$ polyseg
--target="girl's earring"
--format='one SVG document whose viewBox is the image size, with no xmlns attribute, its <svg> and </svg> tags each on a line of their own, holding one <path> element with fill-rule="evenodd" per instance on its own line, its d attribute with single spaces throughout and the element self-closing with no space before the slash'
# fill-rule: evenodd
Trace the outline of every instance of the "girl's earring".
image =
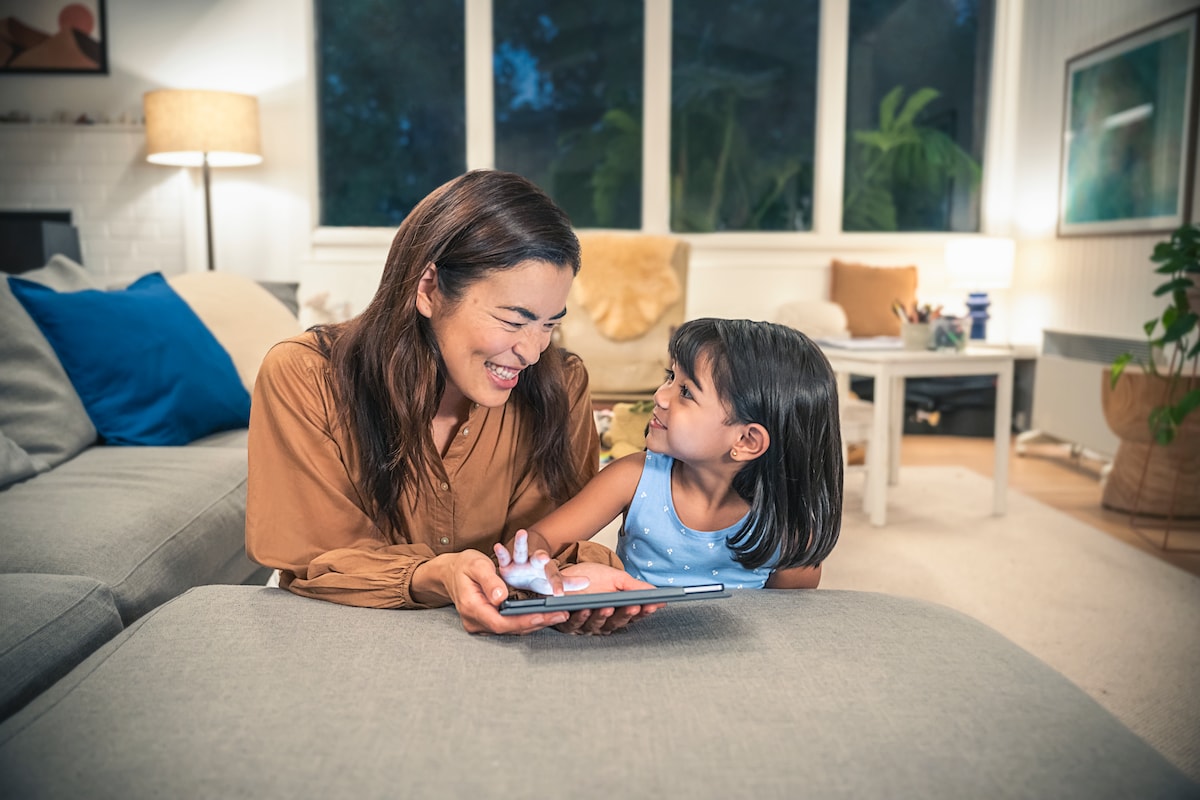
<svg viewBox="0 0 1200 800">
<path fill-rule="evenodd" d="M 730 457 L 736 459 L 737 457 L 737 452 L 736 448 L 730 450 Z"/>
</svg>

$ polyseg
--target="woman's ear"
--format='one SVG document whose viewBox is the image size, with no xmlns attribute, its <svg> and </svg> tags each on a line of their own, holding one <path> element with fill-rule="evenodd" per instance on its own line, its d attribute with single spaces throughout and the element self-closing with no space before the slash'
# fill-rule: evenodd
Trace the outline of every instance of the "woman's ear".
<svg viewBox="0 0 1200 800">
<path fill-rule="evenodd" d="M 425 268 L 419 280 L 416 297 L 416 307 L 419 313 L 428 318 L 433 318 L 434 304 L 433 296 L 437 288 L 437 266 L 430 262 Z"/>
<path fill-rule="evenodd" d="M 770 446 L 770 434 L 760 423 L 750 423 L 744 426 L 742 434 L 735 446 L 736 455 L 734 460 L 741 461 L 751 461 L 763 455 Z"/>
</svg>

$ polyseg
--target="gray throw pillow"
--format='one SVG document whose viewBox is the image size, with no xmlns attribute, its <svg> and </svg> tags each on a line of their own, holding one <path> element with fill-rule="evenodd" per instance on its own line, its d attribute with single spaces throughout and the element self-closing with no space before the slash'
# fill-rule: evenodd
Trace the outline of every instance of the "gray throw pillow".
<svg viewBox="0 0 1200 800">
<path fill-rule="evenodd" d="M 0 429 L 42 469 L 53 467 L 74 456 L 97 440 L 97 432 L 51 345 L 11 291 L 6 277 L 0 282 Z M 25 273 L 19 276 L 62 292 L 99 288 L 82 266 L 61 255 L 55 255 L 45 267 Z"/>
<path fill-rule="evenodd" d="M 40 465 L 25 451 L 0 431 L 0 488 L 32 476 L 47 468 L 45 462 L 40 460 Z"/>
</svg>

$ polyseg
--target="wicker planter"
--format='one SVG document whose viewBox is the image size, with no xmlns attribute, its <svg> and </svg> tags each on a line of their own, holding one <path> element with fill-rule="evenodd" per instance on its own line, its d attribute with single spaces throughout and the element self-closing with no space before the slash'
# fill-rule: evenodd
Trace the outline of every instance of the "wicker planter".
<svg viewBox="0 0 1200 800">
<path fill-rule="evenodd" d="M 1142 516 L 1200 521 L 1200 411 L 1188 416 L 1171 444 L 1164 446 L 1154 441 L 1148 422 L 1150 411 L 1165 401 L 1165 379 L 1127 368 L 1115 388 L 1110 388 L 1110 371 L 1104 370 L 1102 386 L 1102 405 L 1107 424 L 1120 441 L 1102 496 L 1102 505 L 1107 508 Z M 1190 388 L 1200 386 L 1200 378 L 1180 380 L 1173 402 Z"/>
</svg>

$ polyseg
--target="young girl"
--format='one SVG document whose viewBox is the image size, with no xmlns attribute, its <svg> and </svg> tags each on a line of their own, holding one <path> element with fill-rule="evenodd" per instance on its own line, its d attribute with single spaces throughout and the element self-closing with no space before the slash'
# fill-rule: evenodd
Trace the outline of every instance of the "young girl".
<svg viewBox="0 0 1200 800">
<path fill-rule="evenodd" d="M 744 320 L 700 319 L 680 325 L 668 345 L 671 364 L 664 383 L 656 392 L 644 450 L 615 461 L 599 473 L 579 493 L 528 530 L 516 533 L 512 553 L 501 543 L 494 548 L 503 578 L 513 587 L 561 595 L 561 582 L 549 555 L 569 542 L 591 538 L 620 513 L 625 513 L 617 551 L 630 575 L 660 587 L 720 582 L 731 588 L 810 588 L 819 585 L 821 564 L 836 543 L 841 523 L 843 473 L 836 382 L 828 360 L 807 336 L 784 325 Z"/>
</svg>

